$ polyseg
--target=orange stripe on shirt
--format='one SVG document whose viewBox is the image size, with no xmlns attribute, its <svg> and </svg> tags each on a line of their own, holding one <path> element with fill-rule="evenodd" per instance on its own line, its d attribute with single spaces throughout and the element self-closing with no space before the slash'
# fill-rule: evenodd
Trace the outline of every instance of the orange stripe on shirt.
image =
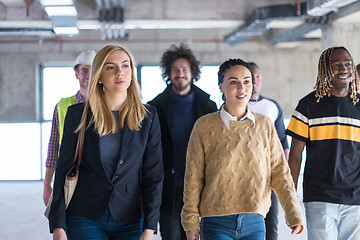
<svg viewBox="0 0 360 240">
<path fill-rule="evenodd" d="M 308 138 L 309 136 L 309 129 L 308 125 L 304 123 L 293 117 L 292 117 L 289 124 L 287 129 L 305 138 Z"/>
<path fill-rule="evenodd" d="M 336 125 L 328 125 L 324 126 L 310 127 L 310 139 L 311 141 L 322 140 L 333 139 L 348 140 L 353 141 L 360 142 L 360 128 L 352 126 Z"/>
</svg>

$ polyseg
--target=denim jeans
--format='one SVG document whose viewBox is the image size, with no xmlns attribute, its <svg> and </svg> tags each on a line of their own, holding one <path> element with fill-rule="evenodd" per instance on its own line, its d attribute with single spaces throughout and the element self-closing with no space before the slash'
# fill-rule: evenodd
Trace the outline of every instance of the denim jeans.
<svg viewBox="0 0 360 240">
<path fill-rule="evenodd" d="M 351 205 L 337 204 L 322 202 L 305 202 L 304 204 L 305 208 L 307 225 L 308 235 L 308 240 L 360 240 L 360 205 Z"/>
<path fill-rule="evenodd" d="M 265 228 L 264 219 L 262 215 L 254 213 L 245 213 L 243 214 L 239 214 L 223 216 L 213 217 L 205 217 L 201 219 L 200 232 L 201 240 L 265 240 Z"/>
<path fill-rule="evenodd" d="M 109 213 L 105 213 L 104 216 L 97 220 L 93 220 L 86 218 L 70 214 L 67 214 L 67 229 L 66 233 L 69 240 L 89 240 L 87 239 L 96 240 L 138 240 L 142 234 L 143 221 L 142 219 L 138 221 L 134 222 L 118 222 L 113 219 Z"/>
<path fill-rule="evenodd" d="M 184 188 L 182 187 L 176 187 L 175 206 L 175 213 L 172 215 L 166 215 L 162 213 L 161 212 L 160 219 L 160 231 L 162 239 L 163 240 L 186 240 L 186 233 L 183 228 L 181 222 L 181 213 L 183 205 L 183 192 Z"/>
</svg>

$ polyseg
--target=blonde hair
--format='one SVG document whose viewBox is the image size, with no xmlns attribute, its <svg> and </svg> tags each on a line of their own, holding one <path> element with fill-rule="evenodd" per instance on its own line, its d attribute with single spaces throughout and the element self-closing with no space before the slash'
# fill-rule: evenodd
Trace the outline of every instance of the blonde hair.
<svg viewBox="0 0 360 240">
<path fill-rule="evenodd" d="M 142 120 L 143 120 L 147 112 L 147 110 L 140 100 L 140 90 L 138 86 L 137 81 L 134 64 L 134 60 L 130 52 L 126 49 L 120 46 L 112 45 L 107 45 L 100 50 L 96 55 L 92 64 L 90 81 L 88 91 L 88 97 L 86 101 L 80 124 L 76 130 L 77 132 L 85 125 L 86 127 L 86 117 L 88 114 L 88 109 L 91 108 L 92 114 L 88 127 L 94 122 L 95 128 L 100 136 L 101 136 L 111 133 L 115 133 L 118 128 L 123 129 L 126 121 L 127 127 L 131 130 L 140 130 Z M 115 117 L 106 103 L 103 90 L 103 86 L 99 83 L 99 78 L 106 60 L 111 53 L 120 50 L 127 54 L 129 58 L 132 72 L 132 76 L 130 85 L 127 90 L 127 95 L 126 99 L 122 105 L 119 114 L 118 123 Z"/>
<path fill-rule="evenodd" d="M 315 87 L 316 91 L 315 97 L 317 98 L 318 103 L 322 97 L 326 96 L 330 96 L 330 90 L 332 86 L 331 82 L 334 76 L 331 65 L 332 61 L 333 52 L 340 49 L 346 51 L 350 57 L 352 66 L 352 77 L 349 88 L 350 97 L 353 101 L 354 106 L 359 100 L 356 96 L 360 89 L 359 78 L 353 59 L 351 55 L 348 50 L 344 47 L 333 47 L 325 50 L 320 57 L 318 65 L 318 74 Z"/>
</svg>

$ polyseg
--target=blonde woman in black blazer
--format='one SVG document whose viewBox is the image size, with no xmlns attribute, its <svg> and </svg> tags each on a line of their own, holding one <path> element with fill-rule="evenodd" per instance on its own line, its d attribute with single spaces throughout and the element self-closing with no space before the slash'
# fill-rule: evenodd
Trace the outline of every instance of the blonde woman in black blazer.
<svg viewBox="0 0 360 240">
<path fill-rule="evenodd" d="M 56 173 L 54 185 L 54 197 L 49 216 L 50 231 L 53 235 L 53 239 L 122 239 L 153 239 L 153 235 L 157 228 L 161 200 L 163 173 L 159 120 L 155 108 L 143 105 L 140 100 L 134 67 L 134 61 L 128 50 L 118 46 L 108 45 L 101 49 L 95 57 L 91 74 L 91 81 L 89 85 L 88 100 L 83 104 L 79 104 L 69 107 L 65 121 L 65 126 Z M 66 174 L 72 165 L 79 130 L 83 125 L 87 126 L 84 140 L 83 159 L 80 166 L 78 183 L 73 197 L 67 210 L 65 206 L 63 186 Z"/>
</svg>

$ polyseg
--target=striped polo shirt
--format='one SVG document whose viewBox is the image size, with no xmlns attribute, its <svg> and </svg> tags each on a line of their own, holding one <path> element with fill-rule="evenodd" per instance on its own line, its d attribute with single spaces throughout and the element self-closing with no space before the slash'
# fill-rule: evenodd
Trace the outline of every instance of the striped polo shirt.
<svg viewBox="0 0 360 240">
<path fill-rule="evenodd" d="M 326 96 L 317 103 L 315 96 L 315 90 L 299 101 L 286 132 L 290 136 L 306 143 L 306 152 L 307 154 L 305 166 L 303 187 L 304 191 L 304 202 L 316 201 L 354 205 L 360 205 L 360 103 L 354 105 L 349 96 L 344 97 Z"/>
</svg>

